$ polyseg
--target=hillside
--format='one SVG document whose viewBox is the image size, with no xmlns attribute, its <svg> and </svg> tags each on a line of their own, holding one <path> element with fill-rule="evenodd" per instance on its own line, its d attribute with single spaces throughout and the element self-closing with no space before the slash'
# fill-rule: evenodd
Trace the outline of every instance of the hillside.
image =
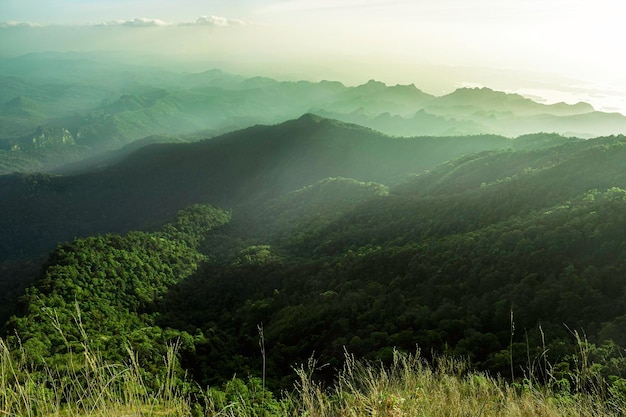
<svg viewBox="0 0 626 417">
<path fill-rule="evenodd" d="M 610 341 L 623 345 L 623 284 L 618 277 L 623 273 L 624 209 L 626 178 L 623 174 L 624 138 L 610 138 L 536 151 L 508 151 L 466 158 L 439 170 L 445 178 L 430 174 L 419 183 L 435 183 L 431 190 L 418 187 L 421 195 L 407 187 L 371 197 L 353 207 L 334 202 L 328 216 L 302 211 L 298 221 L 292 213 L 282 217 L 281 202 L 259 209 L 252 218 L 234 215 L 230 234 L 219 230 L 205 249 L 231 247 L 220 262 L 210 263 L 193 278 L 180 283 L 165 300 L 162 325 L 181 325 L 219 334 L 226 351 L 247 352 L 255 360 L 255 325 L 263 322 L 268 351 L 272 352 L 267 364 L 278 375 L 288 375 L 286 364 L 303 362 L 312 351 L 323 361 L 338 367 L 344 350 L 373 359 L 388 360 L 391 346 L 409 351 L 417 344 L 425 352 L 437 351 L 470 357 L 475 366 L 510 375 L 509 348 L 513 349 L 515 369 L 523 369 L 529 355 L 541 355 L 541 330 L 545 335 L 551 362 L 565 360 L 573 347 L 572 329 L 584 333 L 595 343 Z M 209 364 L 227 361 L 211 351 L 210 362 L 192 355 L 191 366 L 210 381 L 218 372 Z M 457 184 L 466 177 L 461 167 L 482 166 L 482 176 L 460 189 Z M 542 156 L 552 164 L 528 169 L 527 163 Z M 511 313 L 519 332 L 511 346 Z M 237 246 L 231 244 L 234 238 L 247 238 Z M 245 252 L 248 262 L 235 261 Z"/>
<path fill-rule="evenodd" d="M 4 214 L 0 219 L 0 262 L 7 271 L 19 270 L 22 263 L 44 256 L 60 242 L 102 233 L 124 233 L 131 230 L 154 230 L 168 221 L 180 210 L 194 203 L 208 203 L 227 208 L 258 204 L 329 177 L 341 177 L 392 184 L 403 180 L 408 173 L 416 173 L 468 153 L 514 146 L 515 141 L 498 136 L 394 138 L 354 125 L 350 125 L 308 114 L 298 119 L 272 126 L 256 126 L 207 140 L 191 143 L 159 143 L 110 154 L 102 166 L 92 172 L 88 167 L 100 165 L 96 160 L 77 166 L 75 175 L 21 174 L 0 176 L 0 209 Z M 4 303 L 7 312 L 11 310 L 11 297 L 31 281 L 33 276 L 8 273 L 0 278 L 0 288 L 7 298 Z M 546 135 L 543 147 L 568 139 Z"/>
<path fill-rule="evenodd" d="M 578 337 L 584 333 L 597 379 L 615 394 L 623 382 L 624 306 L 624 247 L 626 224 L 626 139 L 622 136 L 579 140 L 553 135 L 530 135 L 512 139 L 495 136 L 395 139 L 367 129 L 307 114 L 301 118 L 273 126 L 257 126 L 196 143 L 147 146 L 128 156 L 120 163 L 95 172 L 66 177 L 36 176 L 3 177 L 4 228 L 15 243 L 24 238 L 23 251 L 32 250 L 31 242 L 41 242 L 37 254 L 70 235 L 112 232 L 119 234 L 81 238 L 52 250 L 44 267 L 5 329 L 8 336 L 17 331 L 26 350 L 63 362 L 68 342 L 52 336 L 48 306 L 53 308 L 71 346 L 82 337 L 72 325 L 78 302 L 84 327 L 101 352 L 119 361 L 125 342 L 140 354 L 142 366 L 150 372 L 173 340 L 180 340 L 181 367 L 202 385 L 223 383 L 236 374 L 259 375 L 259 325 L 263 326 L 269 387 L 276 390 L 293 383 L 292 366 L 314 356 L 327 366 L 317 372 L 321 380 L 332 380 L 346 353 L 390 364 L 394 348 L 412 353 L 418 345 L 427 361 L 442 353 L 467 357 L 472 367 L 517 380 L 523 376 L 545 380 L 548 372 L 565 392 L 578 383 L 569 371 L 577 366 Z M 528 363 L 541 360 L 552 364 L 533 367 Z M 103 313 L 117 318 L 106 325 Z M 229 208 L 228 213 L 205 204 Z M 151 232 L 127 232 L 141 227 Z"/>
<path fill-rule="evenodd" d="M 257 126 L 196 143 L 170 144 L 154 144 L 131 153 L 118 164 L 91 172 L 68 176 L 37 174 L 28 175 L 20 174 L 0 177 L 0 208 L 4 215 L 0 221 L 4 257 L 21 257 L 44 253 L 52 249 L 56 242 L 97 233 L 118 232 L 159 226 L 181 209 L 193 203 L 207 203 L 229 207 L 248 201 L 271 198 L 329 177 L 345 177 L 365 181 L 389 182 L 398 181 L 407 173 L 416 173 L 468 153 L 509 147 L 513 141 L 502 137 L 492 136 L 398 139 L 356 126 L 308 115 L 274 126 Z"/>
</svg>

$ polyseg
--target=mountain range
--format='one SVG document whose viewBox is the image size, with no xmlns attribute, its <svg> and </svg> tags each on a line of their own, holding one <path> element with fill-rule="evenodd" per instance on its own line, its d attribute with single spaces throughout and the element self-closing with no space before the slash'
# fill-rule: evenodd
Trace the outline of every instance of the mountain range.
<svg viewBox="0 0 626 417">
<path fill-rule="evenodd" d="M 496 134 L 511 137 L 540 132 L 587 138 L 626 132 L 626 117 L 618 113 L 599 112 L 586 103 L 545 105 L 520 96 L 483 88 L 462 88 L 440 97 L 425 93 L 413 85 L 389 85 L 373 80 L 353 88 L 334 81 L 280 81 L 263 77 L 244 78 L 214 69 L 198 73 L 182 73 L 114 62 L 95 55 L 70 53 L 64 54 L 47 53 L 30 55 L 4 60 L 0 65 L 0 173 L 47 171 L 108 151 L 116 150 L 138 139 L 158 135 L 164 139 L 187 135 L 190 141 L 258 124 L 271 124 L 298 117 L 307 112 L 368 127 L 395 136 L 438 136 Z"/>
<path fill-rule="evenodd" d="M 513 361 L 521 365 L 540 342 L 539 327 L 550 336 L 555 361 L 566 361 L 572 347 L 567 328 L 582 329 L 594 343 L 624 343 L 622 288 L 624 225 L 626 140 L 623 135 L 585 140 L 545 134 L 526 135 L 515 139 L 493 136 L 395 138 L 362 127 L 309 114 L 277 125 L 257 126 L 193 143 L 152 144 L 135 150 L 114 165 L 71 175 L 21 174 L 1 176 L 4 318 L 13 315 L 5 327 L 6 334 L 19 333 L 25 346 L 43 357 L 62 357 L 58 347 L 62 340 L 49 335 L 50 325 L 41 312 L 53 304 L 68 338 L 79 337 L 71 318 L 78 302 L 86 332 L 102 341 L 100 348 L 114 359 L 124 354 L 118 349 L 128 342 L 142 354 L 148 368 L 174 337 L 184 341 L 182 362 L 201 383 L 217 383 L 237 372 L 255 372 L 257 324 L 262 323 L 271 355 L 268 364 L 275 388 L 290 381 L 288 366 L 315 352 L 336 368 L 345 349 L 372 359 L 388 360 L 390 348 L 412 349 L 416 344 L 426 350 L 470 356 L 475 366 L 506 374 L 508 349 L 515 349 Z M 526 329 L 528 340 L 510 346 L 510 314 L 514 313 L 517 327 Z M 47 251 L 51 251 L 39 273 L 37 266 Z M 102 313 L 111 318 L 103 325 Z"/>
<path fill-rule="evenodd" d="M 105 360 L 123 361 L 130 346 L 148 382 L 158 386 L 162 358 L 173 344 L 179 348 L 179 375 L 188 374 L 200 386 L 220 384 L 236 375 L 267 375 L 267 384 L 275 392 L 293 383 L 292 367 L 315 356 L 323 364 L 318 377 L 330 382 L 347 353 L 388 364 L 395 352 L 420 350 L 425 361 L 444 355 L 464 356 L 472 367 L 511 379 L 558 381 L 558 390 L 569 389 L 582 345 L 598 382 L 615 396 L 625 384 L 626 306 L 623 277 L 626 271 L 626 136 L 609 134 L 619 131 L 624 116 L 597 112 L 586 104 L 545 106 L 517 95 L 482 89 L 461 89 L 442 97 L 431 96 L 410 85 L 390 87 L 375 81 L 351 88 L 335 82 L 283 82 L 261 77 L 245 79 L 214 70 L 194 75 L 155 71 L 139 76 L 126 68 L 100 67 L 77 56 L 36 55 L 2 63 L 4 118 L 13 122 L 4 126 L 4 164 L 23 171 L 0 176 L 0 320 L 7 345 L 34 358 L 33 373 L 64 362 L 88 339 Z M 50 82 L 27 82 L 10 72 L 42 60 L 51 63 Z M 599 134 L 589 139 L 531 131 L 540 124 Z M 400 135 L 404 121 L 412 121 L 419 134 Z M 259 337 L 263 338 L 266 367 L 260 367 Z M 368 127 L 329 116 L 372 122 Z M 111 76 L 91 85 L 95 73 Z M 372 129 L 374 122 L 387 126 L 387 133 Z M 34 67 L 22 77 L 42 77 Z M 28 172 L 45 164 L 47 172 Z M 504 126 L 508 134 L 493 134 Z M 32 94 L 11 96 L 17 90 Z"/>
<path fill-rule="evenodd" d="M 252 127 L 213 138 L 191 143 L 157 143 L 143 147 L 125 156 L 116 164 L 74 175 L 20 174 L 0 176 L 0 207 L 4 215 L 0 221 L 4 257 L 20 257 L 46 253 L 56 242 L 96 233 L 117 232 L 155 227 L 165 222 L 179 210 L 191 204 L 205 202 L 225 207 L 276 197 L 329 177 L 344 177 L 367 181 L 391 183 L 402 181 L 407 174 L 416 174 L 463 155 L 488 150 L 526 147 L 526 138 L 513 139 L 492 135 L 477 136 L 396 138 L 362 127 L 307 114 L 300 118 L 277 125 Z M 547 145 L 577 140 L 552 135 L 544 135 Z"/>
</svg>

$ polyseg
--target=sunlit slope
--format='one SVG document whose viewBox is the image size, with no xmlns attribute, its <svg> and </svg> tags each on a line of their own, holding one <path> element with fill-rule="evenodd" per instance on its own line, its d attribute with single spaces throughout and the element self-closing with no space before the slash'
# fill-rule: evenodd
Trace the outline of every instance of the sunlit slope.
<svg viewBox="0 0 626 417">
<path fill-rule="evenodd" d="M 545 144 L 547 138 L 521 137 L 506 149 L 484 151 L 441 164 L 394 187 L 336 176 L 346 173 L 329 163 L 317 170 L 335 175 L 293 190 L 295 179 L 278 180 L 295 172 L 312 179 L 311 167 L 300 167 L 305 159 L 294 158 L 293 164 L 260 176 L 262 164 L 243 171 L 248 178 L 258 178 L 264 188 L 255 193 L 231 180 L 231 189 L 247 190 L 216 227 L 202 228 L 203 213 L 214 217 L 215 210 L 192 208 L 176 230 L 169 226 L 152 235 L 132 233 L 123 237 L 81 239 L 52 253 L 41 280 L 28 294 L 34 300 L 55 300 L 68 321 L 76 299 L 86 300 L 84 319 L 94 336 L 103 331 L 105 351 L 118 352 L 105 341 L 128 339 L 153 360 L 150 352 L 162 352 L 168 337 L 184 337 L 183 364 L 201 384 L 215 384 L 241 372 L 259 373 L 258 324 L 264 325 L 269 385 L 279 387 L 292 382 L 291 364 L 305 362 L 312 354 L 331 367 L 320 369 L 320 378 L 332 378 L 346 351 L 372 359 L 390 361 L 393 347 L 413 352 L 417 344 L 426 355 L 444 352 L 468 357 L 474 366 L 509 376 L 512 358 L 515 377 L 529 369 L 528 360 L 544 356 L 554 365 L 553 372 L 567 381 L 567 369 L 575 368 L 576 330 L 604 349 L 605 358 L 598 357 L 598 377 L 615 382 L 623 365 L 609 341 L 624 344 L 623 290 L 626 188 L 626 140 L 620 136 L 583 141 L 566 141 L 554 136 L 555 143 L 541 149 L 526 147 L 531 143 Z M 140 307 L 125 308 L 120 333 L 97 323 L 99 301 L 84 296 L 92 286 L 108 285 L 101 277 L 133 277 L 145 270 L 169 271 L 189 257 L 199 268 L 186 269 L 180 280 L 170 276 L 151 291 L 148 287 L 136 294 Z M 107 173 L 131 178 L 143 175 L 129 168 L 142 166 L 164 191 L 172 186 L 148 168 L 166 160 L 156 147 L 148 157 L 140 152 Z M 298 127 L 312 124 L 362 133 L 367 143 L 376 133 L 310 116 L 274 127 L 291 133 L 291 146 Z M 22 311 L 12 325 L 32 339 L 47 332 L 45 320 L 30 326 L 37 308 Z M 153 245 L 168 255 L 147 257 L 147 265 L 141 266 L 130 249 L 124 249 L 127 241 L 149 249 Z M 201 171 L 189 154 L 180 153 L 180 166 L 168 172 L 173 179 L 182 173 L 183 160 L 197 178 Z M 69 280 L 66 271 L 87 269 L 91 258 L 98 278 L 92 282 L 88 272 Z M 285 150 L 281 159 L 319 149 L 313 145 Z M 127 300 L 130 291 L 116 293 L 116 286 L 107 286 L 107 299 Z M 244 150 L 246 141 L 234 134 L 220 139 Z M 124 251 L 128 252 L 130 273 L 121 266 Z M 252 161 L 242 157 L 236 165 L 239 171 Z M 60 341 L 52 341 L 45 352 L 52 355 Z M 372 167 L 368 176 L 390 175 Z M 198 181 L 206 187 L 210 184 L 206 176 Z M 100 253 L 114 253 L 102 262 Z M 511 331 L 511 310 L 516 331 Z M 267 157 L 272 168 L 278 162 Z M 199 191 L 192 182 L 188 190 Z"/>
<path fill-rule="evenodd" d="M 268 198 L 297 189 L 328 177 L 346 177 L 365 181 L 398 182 L 406 173 L 416 173 L 466 154 L 485 150 L 508 148 L 512 141 L 496 136 L 397 139 L 368 129 L 307 115 L 298 119 L 274 126 L 257 126 L 198 143 L 153 145 L 140 149 L 118 164 L 105 169 L 74 176 L 18 175 L 0 177 L 1 208 L 2 252 L 7 256 L 23 257 L 50 250 L 56 242 L 96 233 L 117 232 L 160 225 L 178 210 L 196 202 L 208 202 L 229 207 L 245 201 Z"/>
<path fill-rule="evenodd" d="M 584 332 L 594 343 L 623 342 L 623 294 L 626 182 L 621 163 L 626 148 L 624 138 L 610 138 L 539 151 L 506 151 L 472 157 L 438 168 L 409 187 L 372 195 L 362 183 L 363 199 L 352 205 L 328 197 L 325 210 L 312 210 L 296 203 L 301 195 L 317 201 L 318 190 L 326 188 L 329 196 L 337 197 L 327 181 L 271 202 L 241 217 L 234 214 L 231 229 L 210 234 L 205 251 L 220 250 L 220 257 L 191 279 L 181 283 L 167 296 L 163 325 L 185 321 L 188 330 L 194 325 L 206 332 L 218 330 L 223 349 L 249 352 L 251 364 L 256 360 L 254 326 L 262 322 L 272 355 L 268 360 L 276 375 L 286 375 L 289 363 L 304 361 L 313 352 L 323 361 L 338 365 L 345 349 L 366 357 L 388 360 L 392 346 L 410 351 L 417 344 L 425 352 L 446 352 L 467 356 L 479 366 L 504 374 L 510 373 L 510 356 L 517 370 L 542 353 L 541 325 L 550 362 L 564 361 L 576 346 L 572 331 Z M 215 371 L 211 364 L 227 361 L 212 350 L 209 362 L 190 352 L 192 360 L 204 364 L 196 372 L 200 378 L 212 379 Z M 476 185 L 459 186 L 463 166 L 475 166 Z M 546 166 L 529 170 L 524 166 L 535 158 L 554 161 Z M 511 309 L 517 330 L 511 341 Z M 283 203 L 295 199 L 293 206 Z"/>
<path fill-rule="evenodd" d="M 339 177 L 390 184 L 402 182 L 409 176 L 465 154 L 514 146 L 516 142 L 502 137 L 491 136 L 397 139 L 353 125 L 306 115 L 299 119 L 274 126 L 258 126 L 198 143 L 158 144 L 141 148 L 116 165 L 110 165 L 123 158 L 129 148 L 70 168 L 83 173 L 65 176 L 38 174 L 0 176 L 0 261 L 12 260 L 2 265 L 2 290 L 6 297 L 11 297 L 33 278 L 31 271 L 38 268 L 29 260 L 35 258 L 39 260 L 59 242 L 101 233 L 154 229 L 170 219 L 177 211 L 195 203 L 209 203 L 229 208 L 245 205 L 249 207 L 261 206 L 269 199 L 306 186 L 329 177 Z M 539 140 L 538 147 L 561 143 L 564 138 L 546 135 Z M 5 305 L 9 311 L 14 300 L 7 298 Z M 154 140 L 176 140 L 172 137 Z M 89 166 L 98 167 L 91 172 Z"/>
</svg>

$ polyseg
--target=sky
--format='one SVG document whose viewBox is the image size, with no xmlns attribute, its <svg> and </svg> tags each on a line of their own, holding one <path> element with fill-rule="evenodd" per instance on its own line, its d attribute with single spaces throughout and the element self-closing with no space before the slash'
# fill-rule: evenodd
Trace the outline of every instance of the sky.
<svg viewBox="0 0 626 417">
<path fill-rule="evenodd" d="M 247 75 L 266 75 L 281 78 L 332 79 L 355 85 L 373 78 L 389 83 L 413 84 L 430 93 L 443 94 L 463 85 L 484 85 L 496 89 L 520 93 L 549 101 L 588 101 L 601 110 L 626 112 L 626 55 L 621 44 L 626 37 L 626 2 L 618 0 L 229 0 L 0 0 L 0 57 L 40 51 L 108 51 L 121 50 L 134 54 L 160 54 L 215 64 Z"/>
</svg>

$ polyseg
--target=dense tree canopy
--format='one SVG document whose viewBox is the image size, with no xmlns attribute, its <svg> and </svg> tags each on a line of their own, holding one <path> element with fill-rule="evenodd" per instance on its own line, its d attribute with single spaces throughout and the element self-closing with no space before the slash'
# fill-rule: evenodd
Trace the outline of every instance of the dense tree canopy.
<svg viewBox="0 0 626 417">
<path fill-rule="evenodd" d="M 625 368 L 620 346 L 626 344 L 625 288 L 626 258 L 626 140 L 619 136 L 545 146 L 491 151 L 469 155 L 417 175 L 405 176 L 393 186 L 338 177 L 326 178 L 293 191 L 256 194 L 253 200 L 234 206 L 232 214 L 206 205 L 192 205 L 157 231 L 94 236 L 59 245 L 51 254 L 39 278 L 21 299 L 21 308 L 8 324 L 9 335 L 16 331 L 24 347 L 44 360 L 61 359 L 68 349 L 79 349 L 83 337 L 95 339 L 103 354 L 119 359 L 127 344 L 136 349 L 147 369 L 155 369 L 166 344 L 179 340 L 182 365 L 202 384 L 214 384 L 238 374 L 260 375 L 259 325 L 263 327 L 269 386 L 276 389 L 292 379 L 291 367 L 313 356 L 330 365 L 320 372 L 331 376 L 347 351 L 364 358 L 388 361 L 394 348 L 412 352 L 418 346 L 426 358 L 442 352 L 467 357 L 475 367 L 518 379 L 531 373 L 557 375 L 566 382 L 581 340 L 588 344 L 598 373 L 619 390 Z M 532 366 L 539 357 L 546 359 L 541 369 Z"/>
</svg>

